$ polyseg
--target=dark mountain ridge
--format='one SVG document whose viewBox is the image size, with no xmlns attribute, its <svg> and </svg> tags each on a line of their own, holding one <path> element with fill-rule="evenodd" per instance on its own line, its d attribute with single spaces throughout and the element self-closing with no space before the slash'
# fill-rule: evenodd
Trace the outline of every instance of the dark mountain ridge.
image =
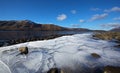
<svg viewBox="0 0 120 73">
<path fill-rule="evenodd" d="M 10 21 L 0 21 L 0 30 L 7 30 L 12 31 L 17 30 L 24 31 L 22 30 L 26 31 L 24 30 L 28 31 L 27 30 L 35 31 L 33 30 L 37 31 L 41 31 L 39 30 L 44 31 L 42 30 L 47 31 L 65 31 L 66 30 L 73 31 L 77 30 L 75 31 L 91 31 L 89 29 L 81 28 L 67 28 L 52 24 L 40 24 L 33 22 L 29 20 L 22 20 L 20 21 L 12 20 Z"/>
<path fill-rule="evenodd" d="M 120 32 L 120 27 L 116 27 L 118 28 L 114 28 L 109 31 Z"/>
</svg>

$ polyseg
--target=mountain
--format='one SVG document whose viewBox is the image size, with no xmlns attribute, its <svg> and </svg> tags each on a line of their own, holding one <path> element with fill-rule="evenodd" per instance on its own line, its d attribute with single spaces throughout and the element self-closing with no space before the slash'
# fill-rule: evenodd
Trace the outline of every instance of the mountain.
<svg viewBox="0 0 120 73">
<path fill-rule="evenodd" d="M 66 28 L 52 24 L 40 24 L 33 22 L 29 20 L 25 20 L 17 21 L 14 20 L 10 21 L 0 21 L 0 30 L 67 30 L 67 28 Z"/>
<path fill-rule="evenodd" d="M 114 28 L 109 31 L 111 31 L 120 32 L 120 27 L 116 28 Z"/>
<path fill-rule="evenodd" d="M 42 30 L 49 31 L 55 31 L 53 30 L 60 31 L 66 31 L 64 30 L 71 31 L 91 31 L 91 30 L 83 28 L 67 28 L 52 24 L 40 24 L 33 22 L 29 20 L 22 20 L 20 21 L 13 20 L 9 21 L 0 21 L 0 30 L 8 30 L 12 31 L 17 30 L 24 30 L 25 31 L 30 30 L 33 31 L 34 30 L 41 31 L 39 30 L 44 31 Z"/>
</svg>

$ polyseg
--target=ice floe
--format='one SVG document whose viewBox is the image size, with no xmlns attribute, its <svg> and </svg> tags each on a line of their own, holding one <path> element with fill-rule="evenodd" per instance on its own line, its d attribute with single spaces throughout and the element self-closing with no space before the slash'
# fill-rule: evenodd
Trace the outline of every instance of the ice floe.
<svg viewBox="0 0 120 73">
<path fill-rule="evenodd" d="M 49 69 L 57 67 L 62 69 L 69 73 L 87 73 L 88 71 L 92 71 L 92 69 L 96 69 L 96 68 L 105 66 L 109 65 L 116 66 L 120 66 L 120 51 L 116 51 L 114 46 L 115 44 L 116 43 L 102 40 L 96 40 L 91 38 L 93 34 L 89 33 L 84 33 L 82 34 L 77 34 L 69 36 L 64 36 L 57 38 L 49 40 L 38 41 L 30 42 L 23 43 L 5 47 L 1 47 L 0 50 L 0 73 L 46 73 Z M 29 48 L 29 53 L 26 55 L 20 55 L 18 49 L 19 47 L 23 47 L 26 46 Z M 101 58 L 94 58 L 91 54 L 91 53 L 95 53 L 101 56 L 99 57 Z M 70 72 L 66 70 L 71 70 Z"/>
</svg>

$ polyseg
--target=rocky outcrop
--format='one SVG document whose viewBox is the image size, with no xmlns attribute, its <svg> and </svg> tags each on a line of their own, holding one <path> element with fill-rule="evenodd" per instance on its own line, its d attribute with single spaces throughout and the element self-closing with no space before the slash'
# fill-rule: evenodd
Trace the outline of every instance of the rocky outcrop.
<svg viewBox="0 0 120 73">
<path fill-rule="evenodd" d="M 95 53 L 91 53 L 91 56 L 95 58 L 100 58 L 101 56 L 99 54 Z"/>
<path fill-rule="evenodd" d="M 28 47 L 20 47 L 19 50 L 20 54 L 28 54 Z"/>
</svg>

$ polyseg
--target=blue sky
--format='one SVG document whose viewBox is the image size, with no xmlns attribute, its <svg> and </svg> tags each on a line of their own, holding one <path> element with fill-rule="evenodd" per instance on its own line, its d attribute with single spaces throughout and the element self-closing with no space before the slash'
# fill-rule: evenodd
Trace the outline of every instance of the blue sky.
<svg viewBox="0 0 120 73">
<path fill-rule="evenodd" d="M 74 28 L 78 27 L 82 28 L 97 29 L 103 29 L 108 30 L 115 27 L 120 27 L 120 0 L 0 0 L 0 20 L 30 20 L 38 23 L 42 23 L 46 24 L 47 23 L 51 23 L 65 27 L 74 27 Z"/>
</svg>

